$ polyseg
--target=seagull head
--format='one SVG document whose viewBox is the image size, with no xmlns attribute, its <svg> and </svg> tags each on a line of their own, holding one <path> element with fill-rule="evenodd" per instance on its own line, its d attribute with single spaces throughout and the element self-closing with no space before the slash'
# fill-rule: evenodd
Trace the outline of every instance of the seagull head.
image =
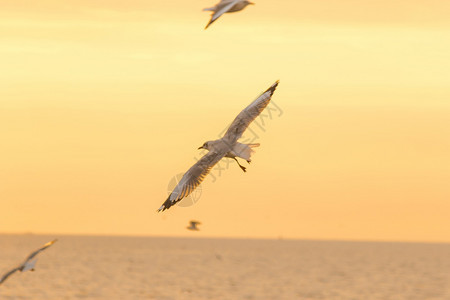
<svg viewBox="0 0 450 300">
<path fill-rule="evenodd" d="M 198 148 L 199 149 L 203 149 L 210 150 L 210 149 L 209 145 L 210 146 L 209 142 L 205 142 L 203 145 Z"/>
</svg>

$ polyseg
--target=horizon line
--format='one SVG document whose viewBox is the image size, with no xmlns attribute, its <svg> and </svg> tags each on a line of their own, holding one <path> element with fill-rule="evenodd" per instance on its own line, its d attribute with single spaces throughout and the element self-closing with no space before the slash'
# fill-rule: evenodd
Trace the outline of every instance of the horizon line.
<svg viewBox="0 0 450 300">
<path fill-rule="evenodd" d="M 303 237 L 301 238 L 287 237 L 280 235 L 276 237 L 255 237 L 247 236 L 249 237 L 235 236 L 222 236 L 208 235 L 200 236 L 196 233 L 199 236 L 169 235 L 155 235 L 133 234 L 113 234 L 91 233 L 45 233 L 23 232 L 0 232 L 0 236 L 4 236 L 9 235 L 24 236 L 28 235 L 33 236 L 57 236 L 80 237 L 108 237 L 143 238 L 165 238 L 184 239 L 182 238 L 191 239 L 212 239 L 235 240 L 262 240 L 285 241 L 301 241 L 324 242 L 346 242 L 350 243 L 354 242 L 359 243 L 387 243 L 410 244 L 439 244 L 450 245 L 450 241 L 417 240 L 405 240 L 383 239 L 363 239 L 341 238 L 325 238 Z"/>
</svg>

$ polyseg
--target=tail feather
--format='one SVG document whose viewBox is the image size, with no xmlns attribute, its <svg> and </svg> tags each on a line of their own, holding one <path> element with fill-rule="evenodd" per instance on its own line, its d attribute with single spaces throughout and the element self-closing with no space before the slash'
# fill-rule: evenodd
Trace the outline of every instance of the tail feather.
<svg viewBox="0 0 450 300">
<path fill-rule="evenodd" d="M 236 156 L 244 159 L 248 161 L 246 162 L 251 162 L 251 154 L 255 151 L 252 149 L 261 145 L 259 143 L 249 144 L 244 144 L 238 143 L 234 146 L 233 151 Z"/>
<path fill-rule="evenodd" d="M 215 7 L 210 7 L 212 8 L 204 8 L 203 11 L 214 11 L 215 9 Z"/>
</svg>

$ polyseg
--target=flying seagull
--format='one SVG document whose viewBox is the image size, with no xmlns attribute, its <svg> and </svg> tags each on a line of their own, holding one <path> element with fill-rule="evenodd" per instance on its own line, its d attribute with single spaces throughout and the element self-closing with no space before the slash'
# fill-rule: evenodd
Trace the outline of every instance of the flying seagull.
<svg viewBox="0 0 450 300">
<path fill-rule="evenodd" d="M 224 157 L 234 158 L 243 171 L 245 171 L 244 167 L 240 165 L 236 158 L 237 157 L 245 159 L 249 162 L 253 147 L 259 146 L 259 144 L 243 144 L 236 141 L 243 136 L 243 134 L 250 124 L 264 109 L 268 105 L 275 90 L 279 82 L 277 81 L 264 92 L 238 115 L 231 124 L 222 138 L 217 140 L 205 142 L 199 149 L 205 149 L 210 151 L 205 155 L 186 172 L 167 199 L 158 210 L 158 212 L 166 210 L 194 191 L 214 166 L 217 163 Z"/>
<path fill-rule="evenodd" d="M 34 267 L 37 260 L 37 259 L 32 260 L 37 254 L 49 247 L 58 240 L 56 239 L 54 240 L 49 242 L 44 245 L 39 249 L 31 253 L 25 260 L 22 264 L 3 275 L 0 280 L 0 284 L 1 284 L 11 275 L 17 271 L 19 271 L 23 272 L 29 270 L 34 271 Z"/>
<path fill-rule="evenodd" d="M 196 226 L 201 224 L 201 222 L 192 220 L 190 222 L 190 226 L 186 227 L 188 230 L 195 231 L 199 231 L 199 228 Z"/>
<path fill-rule="evenodd" d="M 225 13 L 237 12 L 243 9 L 248 5 L 253 5 L 255 4 L 251 2 L 246 0 L 221 0 L 220 2 L 213 7 L 203 9 L 203 11 L 213 11 L 213 13 L 210 20 L 206 26 L 205 29 L 206 29 L 216 20 L 222 15 Z"/>
</svg>

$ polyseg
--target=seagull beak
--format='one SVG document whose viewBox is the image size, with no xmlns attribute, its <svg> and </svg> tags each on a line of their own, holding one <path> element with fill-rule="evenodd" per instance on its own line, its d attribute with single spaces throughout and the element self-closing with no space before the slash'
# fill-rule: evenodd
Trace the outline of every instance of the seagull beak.
<svg viewBox="0 0 450 300">
<path fill-rule="evenodd" d="M 251 5 L 255 5 L 255 3 L 251 2 L 248 3 Z"/>
<path fill-rule="evenodd" d="M 203 149 L 203 146 L 200 146 L 198 149 L 198 150 Z"/>
</svg>

